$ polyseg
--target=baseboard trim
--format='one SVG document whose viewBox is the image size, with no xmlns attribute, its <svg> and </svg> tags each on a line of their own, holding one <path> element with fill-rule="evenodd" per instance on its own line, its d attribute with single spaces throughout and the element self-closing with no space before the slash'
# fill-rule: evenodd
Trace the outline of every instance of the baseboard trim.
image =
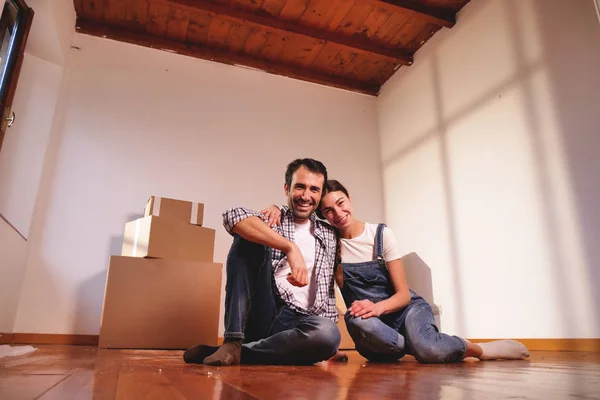
<svg viewBox="0 0 600 400">
<path fill-rule="evenodd" d="M 10 333 L 0 333 L 0 345 L 7 344 L 12 344 L 14 339 L 14 334 Z"/>
<path fill-rule="evenodd" d="M 99 335 L 59 334 L 21 333 L 0 333 L 0 344 L 48 344 L 71 345 L 80 345 L 97 346 L 99 341 Z M 567 351 L 590 352 L 600 352 L 600 338 L 586 338 L 582 339 L 516 339 L 524 344 L 531 351 Z M 474 343 L 481 342 L 486 342 L 497 339 L 468 339 Z M 219 337 L 218 340 L 219 345 L 223 343 L 223 337 Z"/>
<path fill-rule="evenodd" d="M 600 338 L 598 339 L 588 338 L 590 339 L 515 339 L 522 343 L 531 351 L 567 351 L 590 352 L 600 352 Z M 467 339 L 473 343 L 486 342 L 499 339 Z M 220 346 L 223 342 L 223 337 L 219 337 L 218 340 Z M 352 349 L 341 349 L 344 350 L 354 350 Z"/>
<path fill-rule="evenodd" d="M 600 352 L 600 338 L 584 338 L 580 339 L 515 339 L 522 343 L 531 351 L 569 351 L 592 352 Z M 470 341 L 475 343 L 480 342 L 487 342 L 496 339 L 469 339 Z"/>
<path fill-rule="evenodd" d="M 30 333 L 14 333 L 12 343 L 15 344 L 48 344 L 71 345 L 82 345 L 97 346 L 99 341 L 99 336 L 97 335 L 62 334 L 52 334 Z"/>
</svg>

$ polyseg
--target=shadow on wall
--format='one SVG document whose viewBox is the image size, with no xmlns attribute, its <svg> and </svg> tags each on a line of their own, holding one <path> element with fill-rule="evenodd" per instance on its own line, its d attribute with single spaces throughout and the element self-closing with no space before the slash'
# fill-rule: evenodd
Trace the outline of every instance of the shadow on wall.
<svg viewBox="0 0 600 400">
<path fill-rule="evenodd" d="M 87 279 L 79 285 L 76 294 L 76 303 L 73 327 L 71 331 L 76 334 L 99 334 L 100 321 L 105 287 L 107 274 L 106 269 Z"/>
<path fill-rule="evenodd" d="M 43 290 L 35 294 L 51 304 L 58 304 L 65 303 L 67 300 L 61 287 L 60 282 L 56 278 L 50 265 L 46 262 L 36 253 L 30 255 L 31 262 L 38 266 L 35 271 L 35 276 L 31 277 L 26 276 L 32 272 L 25 271 L 25 280 L 31 281 L 30 286 L 40 287 L 43 282 Z M 46 326 L 52 326 L 54 322 L 51 316 L 41 313 L 36 310 L 32 313 L 23 313 L 21 309 L 32 309 L 29 305 L 32 301 L 32 296 L 26 296 L 25 294 L 31 291 L 31 289 L 25 291 L 23 286 L 19 300 L 19 308 L 17 312 L 14 328 L 14 333 L 48 333 Z"/>
<path fill-rule="evenodd" d="M 573 337 L 574 320 L 566 305 L 571 303 L 571 295 L 565 286 L 567 270 L 564 268 L 568 262 L 564 247 L 559 235 L 560 225 L 555 191 L 552 186 L 552 178 L 550 174 L 550 157 L 546 152 L 544 144 L 544 137 L 548 134 L 542 129 L 543 122 L 540 107 L 536 102 L 536 92 L 532 75 L 538 69 L 532 69 L 530 74 L 526 74 L 518 81 L 523 97 L 523 105 L 527 128 L 530 138 L 533 163 L 535 169 L 534 174 L 537 179 L 535 189 L 540 195 L 540 211 L 542 218 L 543 229 L 550 253 L 549 266 L 554 277 L 555 293 L 563 301 L 558 304 L 564 305 L 558 311 L 561 315 L 567 337 Z M 509 0 L 505 5 L 511 32 L 514 55 L 517 71 L 527 71 L 528 66 L 524 44 L 523 27 L 519 20 L 517 0 Z M 553 44 L 545 43 L 543 58 L 544 60 L 540 68 L 545 70 L 552 66 L 547 57 L 552 51 Z M 540 36 L 545 39 L 549 32 L 542 32 Z M 538 22 L 543 23 L 545 18 L 541 17 Z"/>
<path fill-rule="evenodd" d="M 540 24 L 540 35 L 544 41 L 544 58 L 554 102 L 562 155 L 565 160 L 564 168 L 568 184 L 567 188 L 574 201 L 571 206 L 575 215 L 575 237 L 565 237 L 565 232 L 561 232 L 558 196 L 551 186 L 551 171 L 542 150 L 541 133 L 532 116 L 532 135 L 538 135 L 534 139 L 540 179 L 540 189 L 544 196 L 544 215 L 553 254 L 552 272 L 555 276 L 556 292 L 560 299 L 562 320 L 567 337 L 575 337 L 581 327 L 576 324 L 573 299 L 578 288 L 566 285 L 572 273 L 577 273 L 575 266 L 582 262 L 588 288 L 580 288 L 592 296 L 591 303 L 593 315 L 586 315 L 596 333 L 600 331 L 600 294 L 598 290 L 600 283 L 600 207 L 600 156 L 600 114 L 597 109 L 600 102 L 600 81 L 597 76 L 600 69 L 600 25 L 592 1 L 586 2 L 590 12 L 582 15 L 580 6 L 575 10 L 562 0 L 547 0 L 535 2 Z M 576 375 L 569 384 L 574 393 L 584 385 L 581 376 Z M 535 110 L 533 99 L 527 99 L 531 104 L 531 109 Z M 561 23 L 561 30 L 556 29 L 556 23 Z M 579 255 L 577 251 L 580 246 L 583 254 Z M 569 241 L 574 241 L 575 250 Z"/>
<path fill-rule="evenodd" d="M 439 317 L 441 313 L 439 308 L 434 300 L 433 289 L 432 276 L 430 267 L 424 262 L 418 254 L 412 252 L 402 257 L 402 262 L 409 288 L 413 290 L 430 304 L 438 327 L 441 331 L 441 322 Z"/>
<path fill-rule="evenodd" d="M 577 215 L 578 237 L 583 247 L 583 260 L 587 268 L 587 280 L 593 300 L 594 315 L 590 316 L 597 332 L 600 331 L 600 247 L 600 138 L 600 113 L 598 109 L 600 102 L 600 80 L 597 75 L 600 70 L 600 20 L 595 12 L 593 2 L 585 2 L 589 9 L 589 14 L 574 13 L 570 6 L 559 0 L 549 0 L 545 3 L 538 0 L 536 10 L 540 17 L 541 35 L 545 41 L 547 65 L 559 125 L 563 151 L 567 165 L 567 171 L 574 202 L 573 206 Z M 569 273 L 570 260 L 564 256 L 561 265 L 555 265 L 555 272 L 565 275 Z M 555 21 L 560 21 L 562 29 L 556 30 Z M 568 309 L 568 297 L 563 302 Z M 571 34 L 564 35 L 565 30 Z"/>
<path fill-rule="evenodd" d="M 445 204 L 451 257 L 449 265 L 456 294 L 457 328 L 464 332 L 464 305 L 462 289 L 460 285 L 463 266 L 460 259 L 455 204 L 451 178 L 446 134 L 448 127 L 492 104 L 500 93 L 516 89 L 520 91 L 523 101 L 522 109 L 531 146 L 533 165 L 534 189 L 541 201 L 539 205 L 544 239 L 549 250 L 547 270 L 555 284 L 554 292 L 562 307 L 554 312 L 561 316 L 565 337 L 577 337 L 578 328 L 570 305 L 575 297 L 576 287 L 563 284 L 571 278 L 571 266 L 576 262 L 584 262 L 590 291 L 593 295 L 594 315 L 589 316 L 596 331 L 600 331 L 600 291 L 594 289 L 600 286 L 600 197 L 600 112 L 593 110 L 600 102 L 600 81 L 597 77 L 600 70 L 600 50 L 592 51 L 600 40 L 600 24 L 594 11 L 593 3 L 589 1 L 589 15 L 583 15 L 581 3 L 574 7 L 561 0 L 532 0 L 537 17 L 543 49 L 539 59 L 527 62 L 525 45 L 530 38 L 525 36 L 526 25 L 520 12 L 523 0 L 507 0 L 500 3 L 505 8 L 506 22 L 509 26 L 512 55 L 515 65 L 513 73 L 476 97 L 462 108 L 449 115 L 443 108 L 440 77 L 441 65 L 434 47 L 430 47 L 434 91 L 436 123 L 435 127 L 384 160 L 384 169 L 404 158 L 432 140 L 439 143 Z M 548 77 L 564 153 L 567 163 L 563 169 L 548 151 L 548 133 L 545 129 L 549 118 L 538 103 L 539 88 L 534 87 L 534 75 L 544 72 Z M 566 192 L 574 197 L 574 210 L 580 243 L 575 239 L 566 237 L 564 231 L 564 199 L 558 199 L 566 189 L 554 186 L 553 172 L 558 169 L 568 173 Z M 574 260 L 574 246 L 584 246 L 583 260 Z M 430 277 L 411 278 L 411 284 L 426 282 Z M 591 23 L 583 18 L 595 18 L 598 25 Z M 576 32 L 570 36 L 564 32 Z M 504 232 L 509 237 L 513 232 Z"/>
<path fill-rule="evenodd" d="M 120 255 L 123 243 L 123 234 L 119 236 L 112 236 L 109 241 L 108 248 L 108 253 L 106 259 L 106 269 L 85 280 L 77 289 L 75 314 L 72 332 L 76 334 L 98 334 L 100 330 L 100 325 L 109 262 L 111 255 Z M 143 217 L 143 214 L 128 214 L 124 220 L 123 225 L 124 230 L 125 223 Z"/>
</svg>

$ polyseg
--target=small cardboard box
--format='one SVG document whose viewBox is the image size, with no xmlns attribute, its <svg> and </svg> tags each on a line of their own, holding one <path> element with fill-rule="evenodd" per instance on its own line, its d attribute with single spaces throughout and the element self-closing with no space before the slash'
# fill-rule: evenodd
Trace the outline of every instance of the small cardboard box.
<svg viewBox="0 0 600 400">
<path fill-rule="evenodd" d="M 111 256 L 106 284 L 99 341 L 100 348 L 165 349 L 184 349 L 199 343 L 210 345 L 218 345 L 219 314 L 221 294 L 222 264 L 203 262 L 151 259 L 117 256 Z"/>
<path fill-rule="evenodd" d="M 215 230 L 154 216 L 148 216 L 126 223 L 121 256 L 160 258 L 199 261 L 212 261 L 213 257 L 215 238 Z"/>
<path fill-rule="evenodd" d="M 204 204 L 155 196 L 151 196 L 148 200 L 144 212 L 144 216 L 158 216 L 185 223 L 202 226 L 203 222 L 203 218 Z"/>
</svg>

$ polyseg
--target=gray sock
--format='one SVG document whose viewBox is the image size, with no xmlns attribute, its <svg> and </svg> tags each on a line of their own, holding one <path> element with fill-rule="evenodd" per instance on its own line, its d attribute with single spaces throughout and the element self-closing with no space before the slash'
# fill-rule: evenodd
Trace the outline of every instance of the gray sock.
<svg viewBox="0 0 600 400">
<path fill-rule="evenodd" d="M 480 358 L 483 360 L 489 360 L 500 359 L 511 360 L 524 359 L 530 356 L 528 349 L 520 342 L 513 340 L 503 339 L 505 340 L 499 340 L 483 343 L 476 343 L 482 348 L 483 352 L 482 356 Z"/>
</svg>

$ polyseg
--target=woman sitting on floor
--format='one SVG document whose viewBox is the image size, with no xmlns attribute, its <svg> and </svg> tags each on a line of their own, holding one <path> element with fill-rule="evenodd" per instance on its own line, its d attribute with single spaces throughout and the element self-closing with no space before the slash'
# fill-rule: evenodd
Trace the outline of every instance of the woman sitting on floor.
<svg viewBox="0 0 600 400">
<path fill-rule="evenodd" d="M 336 279 L 348 309 L 345 318 L 348 331 L 361 355 L 372 361 L 394 361 L 409 353 L 422 363 L 438 363 L 457 362 L 471 356 L 482 360 L 503 359 L 523 359 L 529 356 L 528 350 L 522 343 L 512 340 L 500 340 L 476 344 L 459 337 L 440 333 L 436 325 L 431 307 L 422 297 L 408 288 L 404 270 L 394 235 L 391 229 L 382 224 L 373 224 L 362 222 L 354 218 L 351 199 L 345 187 L 337 181 L 331 179 L 326 183 L 318 214 L 338 230 L 339 241 Z"/>
</svg>

